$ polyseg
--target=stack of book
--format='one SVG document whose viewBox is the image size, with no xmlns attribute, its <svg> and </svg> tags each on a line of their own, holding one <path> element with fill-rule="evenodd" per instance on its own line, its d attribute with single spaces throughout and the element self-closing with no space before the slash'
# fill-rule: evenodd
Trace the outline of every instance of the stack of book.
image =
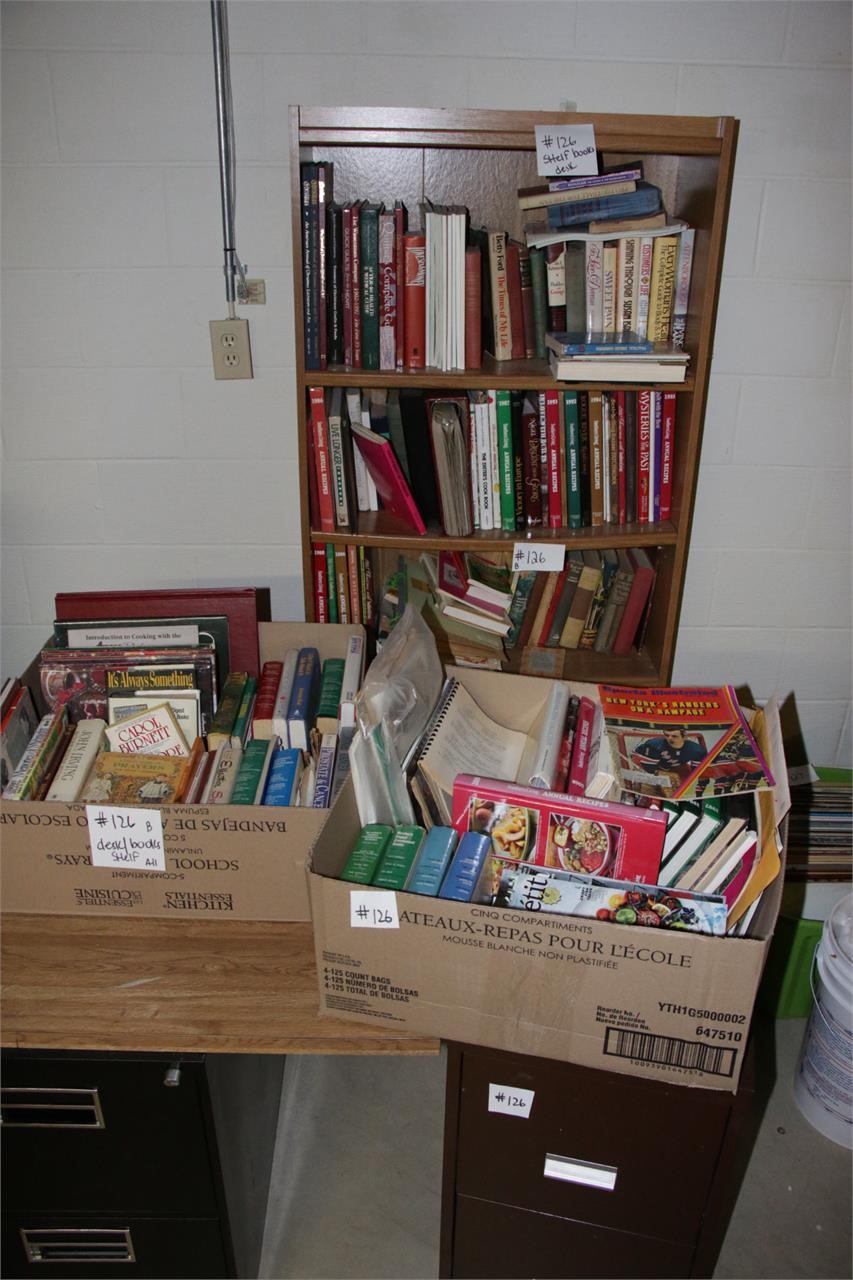
<svg viewBox="0 0 853 1280">
<path fill-rule="evenodd" d="M 787 843 L 786 878 L 796 880 L 850 881 L 853 877 L 853 773 L 848 769 L 810 766 L 810 778 L 806 783 L 792 787 Z"/>
</svg>

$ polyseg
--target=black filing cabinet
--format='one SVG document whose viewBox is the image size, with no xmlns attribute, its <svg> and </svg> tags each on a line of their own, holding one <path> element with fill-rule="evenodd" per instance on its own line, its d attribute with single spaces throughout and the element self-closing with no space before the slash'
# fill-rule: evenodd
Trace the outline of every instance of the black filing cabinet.
<svg viewBox="0 0 853 1280">
<path fill-rule="evenodd" d="M 277 1122 L 284 1058 L 258 1055 L 182 1055 L 8 1051 L 2 1058 L 2 1271 L 3 1277 L 173 1277 L 237 1277 L 257 1275 Z"/>
</svg>

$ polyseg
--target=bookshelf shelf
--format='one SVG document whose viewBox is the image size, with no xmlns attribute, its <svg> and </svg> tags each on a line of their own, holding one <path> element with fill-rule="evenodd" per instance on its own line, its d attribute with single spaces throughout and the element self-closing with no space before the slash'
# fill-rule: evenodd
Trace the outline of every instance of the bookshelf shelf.
<svg viewBox="0 0 853 1280">
<path fill-rule="evenodd" d="M 577 678 L 666 685 L 671 678 L 689 548 L 738 128 L 734 118 L 435 109 L 294 106 L 290 113 L 291 206 L 294 272 L 297 413 L 301 486 L 301 529 L 306 618 L 314 619 L 312 556 L 315 545 L 375 547 L 381 563 L 397 553 L 448 550 L 501 551 L 524 539 L 563 543 L 568 549 L 657 549 L 656 578 L 640 648 L 627 657 L 568 651 L 565 672 Z M 316 370 L 306 369 L 303 318 L 303 239 L 300 163 L 323 160 L 333 167 L 335 201 L 367 200 L 393 208 L 396 200 L 404 204 L 415 227 L 422 201 L 468 208 L 471 226 L 505 230 L 512 239 L 524 241 L 523 214 L 518 205 L 517 189 L 541 181 L 537 173 L 534 126 L 592 124 L 598 149 L 607 166 L 641 158 L 645 179 L 660 187 L 669 220 L 681 219 L 695 231 L 693 265 L 684 346 L 691 359 L 683 383 L 557 382 L 545 360 L 498 361 L 485 353 L 480 369 L 445 372 L 435 369 L 379 371 L 337 366 Z M 407 389 L 452 395 L 471 390 L 543 392 L 550 390 L 667 390 L 676 395 L 675 441 L 671 518 L 665 522 L 508 532 L 480 530 L 467 538 L 449 538 L 433 526 L 421 537 L 383 512 L 359 512 L 352 531 L 327 533 L 312 523 L 310 504 L 311 478 L 309 388 Z M 517 670 L 518 654 L 507 665 Z"/>
</svg>

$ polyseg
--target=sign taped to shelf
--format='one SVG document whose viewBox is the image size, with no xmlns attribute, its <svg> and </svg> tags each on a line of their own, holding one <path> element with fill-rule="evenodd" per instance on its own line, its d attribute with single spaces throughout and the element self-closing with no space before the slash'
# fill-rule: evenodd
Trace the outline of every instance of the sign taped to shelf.
<svg viewBox="0 0 853 1280">
<path fill-rule="evenodd" d="M 166 872 L 162 816 L 159 810 L 134 807 L 123 808 L 100 805 L 87 805 L 85 809 L 90 843 L 92 865 L 124 869 L 133 868 L 144 871 Z"/>
<path fill-rule="evenodd" d="M 527 571 L 549 572 L 562 570 L 565 562 L 565 546 L 557 543 L 518 542 L 514 544 L 512 563 L 512 572 Z"/>
<path fill-rule="evenodd" d="M 580 125 L 534 125 L 536 144 L 538 173 L 543 176 L 560 177 L 570 177 L 594 175 L 598 174 L 598 165 L 594 126 L 590 124 Z"/>
</svg>

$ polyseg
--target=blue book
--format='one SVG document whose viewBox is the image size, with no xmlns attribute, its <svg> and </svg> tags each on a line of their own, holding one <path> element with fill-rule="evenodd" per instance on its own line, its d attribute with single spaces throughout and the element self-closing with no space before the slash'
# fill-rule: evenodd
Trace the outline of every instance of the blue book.
<svg viewBox="0 0 853 1280">
<path fill-rule="evenodd" d="M 549 206 L 547 212 L 549 227 L 556 229 L 586 223 L 593 220 L 621 219 L 659 212 L 662 206 L 660 189 L 651 183 L 640 181 L 634 192 L 607 195 L 588 200 L 581 200 Z"/>
<path fill-rule="evenodd" d="M 305 750 L 309 750 L 310 731 L 313 726 L 319 694 L 321 665 L 318 649 L 311 647 L 303 647 L 299 652 L 287 716 L 288 732 L 290 745 Z"/>
<path fill-rule="evenodd" d="M 623 333 L 619 334 L 549 331 L 545 339 L 547 347 L 559 355 L 618 355 L 651 354 L 656 350 L 653 340 L 641 338 L 633 333 Z"/>
<path fill-rule="evenodd" d="M 454 828 L 443 826 L 433 826 L 429 831 L 412 868 L 406 891 L 431 896 L 437 896 L 451 858 L 457 846 L 458 834 Z"/>
<path fill-rule="evenodd" d="M 312 802 L 312 808 L 330 808 L 331 798 L 338 739 L 336 733 L 324 733 L 322 737 L 315 776 L 315 786 Z"/>
<path fill-rule="evenodd" d="M 290 747 L 277 749 L 273 755 L 262 800 L 263 805 L 289 806 L 293 804 L 303 770 L 303 757 L 301 751 Z"/>
<path fill-rule="evenodd" d="M 469 902 L 475 888 L 484 863 L 491 850 L 491 838 L 487 835 L 467 831 L 461 838 L 438 894 L 438 898 Z"/>
</svg>

